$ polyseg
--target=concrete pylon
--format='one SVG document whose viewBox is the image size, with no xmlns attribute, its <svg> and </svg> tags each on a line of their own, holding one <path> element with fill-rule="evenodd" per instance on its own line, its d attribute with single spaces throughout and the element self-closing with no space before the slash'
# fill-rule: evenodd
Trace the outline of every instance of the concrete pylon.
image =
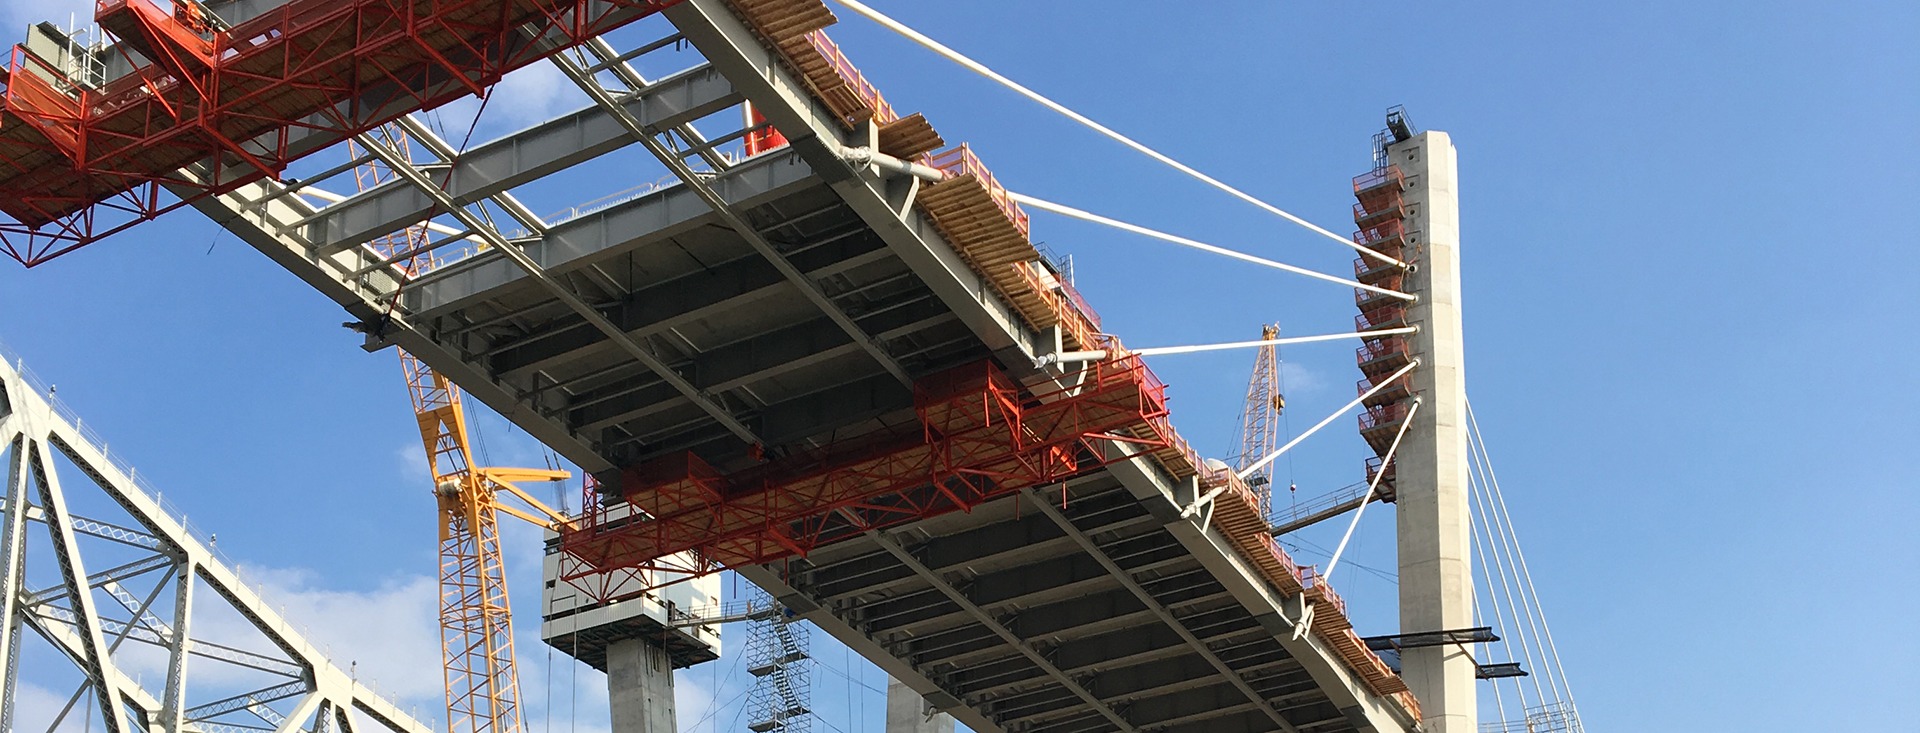
<svg viewBox="0 0 1920 733">
<path fill-rule="evenodd" d="M 889 677 L 887 690 L 886 723 L 885 733 L 953 733 L 956 723 L 950 714 L 938 713 L 928 716 L 925 698 L 897 679 Z"/>
<path fill-rule="evenodd" d="M 678 733 L 671 659 L 663 646 L 649 639 L 629 638 L 616 641 L 607 647 L 606 667 L 612 733 Z"/>
<path fill-rule="evenodd" d="M 1407 261 L 1412 267 L 1404 282 L 1409 293 L 1419 297 L 1408 310 L 1408 322 L 1420 330 L 1409 338 L 1410 353 L 1421 362 L 1411 375 L 1413 393 L 1423 401 L 1396 457 L 1397 523 L 1401 632 L 1411 634 L 1473 627 L 1473 581 L 1461 307 L 1456 153 L 1447 133 L 1427 131 L 1388 146 L 1389 157 L 1407 178 Z M 1421 704 L 1428 733 L 1478 733 L 1475 667 L 1468 649 L 1459 644 L 1403 650 L 1402 675 Z"/>
</svg>

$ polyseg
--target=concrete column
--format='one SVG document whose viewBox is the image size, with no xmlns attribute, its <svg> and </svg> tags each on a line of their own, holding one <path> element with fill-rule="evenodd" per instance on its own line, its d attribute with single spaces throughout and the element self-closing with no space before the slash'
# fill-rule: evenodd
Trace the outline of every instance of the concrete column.
<svg viewBox="0 0 1920 733">
<path fill-rule="evenodd" d="M 1412 372 L 1412 391 L 1424 401 L 1396 456 L 1397 523 L 1401 629 L 1404 634 L 1473 627 L 1473 587 L 1462 324 L 1460 304 L 1459 237 L 1456 152 L 1447 133 L 1428 131 L 1389 146 L 1390 160 L 1402 170 L 1410 185 L 1403 198 L 1409 210 L 1407 260 L 1413 267 L 1405 286 L 1420 299 L 1408 310 L 1409 322 L 1420 330 L 1410 338 L 1410 350 L 1422 364 Z M 1402 655 L 1403 675 L 1421 705 L 1429 733 L 1478 733 L 1475 668 L 1467 650 L 1455 645 L 1407 650 Z"/>
<path fill-rule="evenodd" d="M 890 677 L 887 689 L 886 722 L 885 733 L 953 733 L 955 725 L 954 719 L 946 713 L 936 713 L 930 719 L 926 714 L 926 702 L 924 698 L 902 682 Z"/>
<path fill-rule="evenodd" d="M 609 691 L 612 733 L 677 733 L 672 664 L 665 648 L 647 639 L 630 638 L 613 642 L 607 648 L 607 679 Z"/>
</svg>

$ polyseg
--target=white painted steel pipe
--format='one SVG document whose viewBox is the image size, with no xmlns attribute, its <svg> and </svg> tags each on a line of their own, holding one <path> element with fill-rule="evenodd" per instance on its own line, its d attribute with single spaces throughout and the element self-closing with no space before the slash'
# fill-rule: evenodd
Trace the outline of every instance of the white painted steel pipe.
<svg viewBox="0 0 1920 733">
<path fill-rule="evenodd" d="M 928 166 L 894 157 L 866 147 L 843 148 L 839 151 L 842 159 L 856 166 L 872 165 L 887 173 L 898 175 L 909 175 L 928 182 L 938 182 L 946 177 L 944 172 Z"/>
</svg>

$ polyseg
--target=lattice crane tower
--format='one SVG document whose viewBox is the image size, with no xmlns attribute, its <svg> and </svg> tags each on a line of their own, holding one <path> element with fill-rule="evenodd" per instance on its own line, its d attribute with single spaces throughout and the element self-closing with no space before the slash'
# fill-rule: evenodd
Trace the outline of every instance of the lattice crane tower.
<svg viewBox="0 0 1920 733">
<path fill-rule="evenodd" d="M 403 349 L 398 350 L 432 479 L 438 514 L 440 615 L 448 733 L 520 733 L 522 727 L 512 621 L 498 522 L 503 511 L 550 530 L 565 524 L 568 519 L 515 486 L 514 481 L 558 481 L 570 477 L 565 470 L 475 467 L 471 461 L 471 440 L 458 386 Z M 392 170 L 372 155 L 374 146 L 384 146 L 401 160 L 411 163 L 411 140 L 401 127 L 391 124 L 369 134 L 374 138 L 348 141 L 349 154 L 361 162 L 354 174 L 359 190 L 364 192 L 395 179 Z M 389 257 L 405 258 L 407 271 L 418 276 L 436 264 L 427 247 L 426 225 L 418 224 L 369 243 Z M 502 491 L 517 496 L 528 508 L 502 506 L 497 495 Z"/>
<path fill-rule="evenodd" d="M 1260 346 L 1250 378 L 1240 422 L 1240 448 L 1233 458 L 1234 469 L 1243 470 L 1261 460 L 1278 448 L 1278 429 L 1285 402 L 1279 383 L 1277 347 L 1271 344 Z M 1255 488 L 1261 499 L 1263 513 L 1271 514 L 1273 465 L 1269 463 L 1245 477 L 1248 485 Z M 1262 328 L 1261 340 L 1272 341 L 1278 338 L 1279 324 L 1264 324 Z"/>
</svg>

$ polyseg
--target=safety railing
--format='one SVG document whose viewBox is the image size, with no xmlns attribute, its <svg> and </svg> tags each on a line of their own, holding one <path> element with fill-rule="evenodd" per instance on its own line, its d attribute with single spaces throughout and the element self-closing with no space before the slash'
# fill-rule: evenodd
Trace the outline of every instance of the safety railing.
<svg viewBox="0 0 1920 733">
<path fill-rule="evenodd" d="M 1394 403 L 1367 408 L 1360 414 L 1358 420 L 1360 428 L 1363 432 L 1381 428 L 1396 426 L 1406 417 L 1407 409 L 1403 403 Z"/>
<path fill-rule="evenodd" d="M 1354 288 L 1356 307 L 1363 311 L 1372 309 L 1386 302 L 1401 302 L 1398 297 L 1374 290 L 1359 288 Z M 1390 291 L 1401 291 L 1404 283 L 1404 274 L 1397 271 L 1375 279 L 1370 285 Z"/>
<path fill-rule="evenodd" d="M 1355 244 L 1372 248 L 1391 242 L 1395 242 L 1404 235 L 1404 224 L 1401 220 L 1391 219 L 1371 226 L 1365 227 L 1355 232 L 1350 237 Z M 1356 203 L 1356 210 L 1361 206 Z"/>
<path fill-rule="evenodd" d="M 1059 287 L 1066 283 L 1055 278 L 1042 279 L 1036 271 L 1039 266 L 1035 263 L 1015 263 L 1010 266 L 1016 273 L 1022 284 L 1032 292 L 1055 316 L 1057 324 L 1063 329 L 1078 348 L 1094 349 L 1098 337 L 1096 324 L 1069 297 L 1063 294 L 1064 289 Z"/>
<path fill-rule="evenodd" d="M 31 119 L 33 128 L 68 149 L 68 155 L 77 154 L 82 91 L 72 84 L 62 72 L 20 46 L 14 46 L 9 56 L 4 74 L 0 74 L 0 110 L 6 110 L 23 119 Z"/>
<path fill-rule="evenodd" d="M 1368 484 L 1372 484 L 1376 476 L 1382 473 L 1383 457 L 1375 456 L 1365 460 L 1365 479 Z M 1384 476 L 1381 480 L 1381 486 L 1391 485 L 1395 476 L 1395 464 L 1386 464 L 1384 470 Z"/>
<path fill-rule="evenodd" d="M 1061 291 L 1080 314 L 1085 317 L 1095 330 L 1099 330 L 1102 324 L 1100 316 L 1078 290 L 1073 286 L 1071 282 L 1055 273 L 1055 277 Z"/>
<path fill-rule="evenodd" d="M 1401 198 L 1396 195 L 1390 195 L 1375 201 L 1375 206 L 1369 206 L 1365 203 L 1357 203 L 1352 206 L 1353 217 L 1356 222 L 1364 222 L 1385 217 L 1393 219 L 1399 219 L 1404 217 L 1405 213 Z"/>
<path fill-rule="evenodd" d="M 1018 204 L 1013 201 L 1007 190 L 980 161 L 966 143 L 954 148 L 932 155 L 927 162 L 930 167 L 940 170 L 950 178 L 971 175 L 985 188 L 993 202 L 1008 218 L 1024 237 L 1029 233 L 1029 217 Z"/>
<path fill-rule="evenodd" d="M 1396 357 L 1405 357 L 1409 355 L 1409 349 L 1404 339 L 1397 336 L 1389 336 L 1368 341 L 1356 349 L 1356 364 L 1362 366 L 1385 359 Z"/>
<path fill-rule="evenodd" d="M 1357 332 L 1404 326 L 1405 322 L 1405 308 L 1397 305 L 1384 304 L 1379 307 L 1369 309 L 1355 316 L 1354 320 Z"/>
<path fill-rule="evenodd" d="M 876 125 L 884 125 L 898 120 L 899 116 L 876 88 L 865 77 L 823 30 L 816 30 L 805 35 L 808 42 L 824 59 L 831 70 L 835 72 L 857 97 L 872 110 L 873 120 Z M 849 124 L 857 124 L 860 120 L 848 119 Z"/>
<path fill-rule="evenodd" d="M 1409 376 L 1403 375 L 1390 384 L 1381 388 L 1370 401 L 1378 403 L 1397 399 L 1411 394 L 1411 381 Z M 1375 377 L 1369 376 L 1356 380 L 1356 395 L 1365 395 L 1376 386 Z"/>
<path fill-rule="evenodd" d="M 1405 179 L 1400 169 L 1394 165 L 1389 165 L 1352 178 L 1353 192 L 1357 195 L 1374 191 L 1381 188 L 1391 186 L 1397 190 L 1405 188 Z"/>
<path fill-rule="evenodd" d="M 1309 593 L 1317 593 L 1321 595 L 1343 616 L 1347 615 L 1346 601 L 1340 596 L 1320 573 L 1315 565 L 1307 565 L 1299 567 L 1299 575 L 1302 587 Z"/>
</svg>

